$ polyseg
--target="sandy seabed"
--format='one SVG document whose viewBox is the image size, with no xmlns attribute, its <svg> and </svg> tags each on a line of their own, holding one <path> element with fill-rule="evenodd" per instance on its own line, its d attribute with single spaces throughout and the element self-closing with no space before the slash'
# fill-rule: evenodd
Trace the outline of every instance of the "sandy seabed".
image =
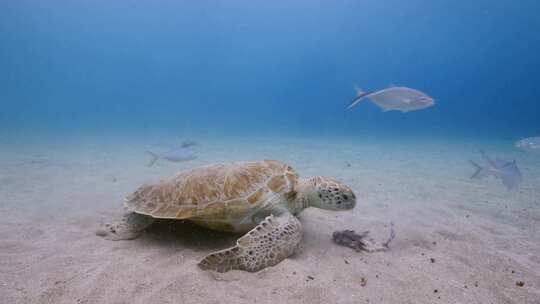
<svg viewBox="0 0 540 304">
<path fill-rule="evenodd" d="M 296 138 L 292 136 L 285 138 L 199 138 L 198 158 L 192 162 L 176 163 L 160 161 L 150 168 L 145 164 L 150 160 L 144 149 L 157 141 L 122 139 L 98 139 L 42 140 L 29 143 L 2 141 L 0 156 L 0 303 L 319 303 L 540 303 L 540 155 L 517 151 L 507 142 L 466 139 L 414 138 L 397 140 L 390 138 Z M 304 227 L 303 243 L 299 252 L 276 266 L 254 273 L 236 271 L 220 274 L 199 269 L 197 263 L 206 253 L 231 246 L 238 236 L 208 231 L 180 221 L 163 221 L 153 224 L 140 238 L 130 241 L 111 242 L 94 235 L 99 223 L 121 213 L 123 197 L 143 183 L 155 181 L 181 170 L 210 163 L 258 159 L 276 159 L 289 163 L 304 177 L 319 175 L 334 177 L 348 184 L 357 194 L 358 202 L 355 210 L 342 212 L 308 209 L 299 215 Z M 467 159 L 481 160 L 478 151 L 482 147 L 492 156 L 517 160 L 525 178 L 518 191 L 509 192 L 495 179 L 469 180 L 473 170 Z M 391 221 L 395 224 L 397 236 L 388 252 L 365 253 L 338 246 L 331 241 L 332 231 L 347 229 L 359 231 L 370 230 L 375 239 L 386 239 Z M 158 143 L 179 143 L 179 138 L 162 139 Z"/>
</svg>

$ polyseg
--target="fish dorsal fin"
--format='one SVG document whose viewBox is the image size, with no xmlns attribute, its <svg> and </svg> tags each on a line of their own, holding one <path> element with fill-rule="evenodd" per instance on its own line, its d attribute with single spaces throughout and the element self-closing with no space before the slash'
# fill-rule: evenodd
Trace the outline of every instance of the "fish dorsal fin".
<svg viewBox="0 0 540 304">
<path fill-rule="evenodd" d="M 353 83 L 353 86 L 356 92 L 356 96 L 360 96 L 366 93 L 355 83 Z"/>
</svg>

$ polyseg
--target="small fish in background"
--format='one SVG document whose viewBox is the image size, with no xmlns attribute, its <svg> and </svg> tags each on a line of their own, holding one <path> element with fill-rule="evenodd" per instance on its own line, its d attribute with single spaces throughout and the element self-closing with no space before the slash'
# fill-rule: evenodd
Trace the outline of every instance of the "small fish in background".
<svg viewBox="0 0 540 304">
<path fill-rule="evenodd" d="M 540 151 L 540 136 L 538 137 L 533 137 L 525 138 L 520 140 L 515 143 L 515 147 L 527 151 Z"/>
<path fill-rule="evenodd" d="M 148 150 L 147 151 L 152 157 L 151 161 L 148 164 L 148 166 L 152 166 L 158 159 L 162 159 L 173 162 L 181 162 L 193 160 L 197 158 L 197 156 L 194 151 L 188 148 L 184 147 L 178 147 L 180 148 L 175 148 L 162 153 L 155 152 Z"/>
<path fill-rule="evenodd" d="M 471 176 L 471 179 L 480 179 L 487 176 L 493 176 L 501 179 L 503 184 L 506 186 L 509 191 L 517 189 L 522 181 L 522 175 L 519 169 L 515 160 L 510 162 L 496 158 L 495 160 L 490 159 L 486 153 L 482 150 L 480 150 L 481 155 L 487 161 L 487 166 L 483 167 L 471 160 L 470 161 L 473 166 L 477 169 L 475 173 Z"/>
<path fill-rule="evenodd" d="M 405 87 L 391 86 L 392 87 L 376 91 L 368 92 L 364 92 L 360 89 L 356 87 L 357 95 L 353 100 L 351 104 L 348 107 L 349 109 L 355 106 L 361 101 L 365 99 L 369 99 L 378 106 L 383 109 L 384 112 L 394 110 L 404 112 L 408 112 L 422 109 L 430 107 L 435 104 L 434 99 L 424 93 L 417 90 Z"/>
<path fill-rule="evenodd" d="M 193 140 L 185 140 L 181 145 L 182 148 L 188 148 L 193 146 L 197 146 L 201 145 L 197 142 Z"/>
</svg>

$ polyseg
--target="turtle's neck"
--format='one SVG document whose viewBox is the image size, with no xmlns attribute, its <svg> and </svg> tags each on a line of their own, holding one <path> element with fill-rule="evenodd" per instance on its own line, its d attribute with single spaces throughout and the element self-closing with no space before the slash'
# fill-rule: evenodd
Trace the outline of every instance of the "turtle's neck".
<svg viewBox="0 0 540 304">
<path fill-rule="evenodd" d="M 294 215 L 298 214 L 304 209 L 308 207 L 312 206 L 317 199 L 316 189 L 311 179 L 300 179 L 296 188 L 294 194 L 289 197 L 289 201 L 288 208 Z"/>
</svg>

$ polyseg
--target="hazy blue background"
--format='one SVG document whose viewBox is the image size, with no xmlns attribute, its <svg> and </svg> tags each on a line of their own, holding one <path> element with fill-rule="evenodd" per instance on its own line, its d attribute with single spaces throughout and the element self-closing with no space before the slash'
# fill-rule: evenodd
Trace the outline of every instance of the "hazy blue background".
<svg viewBox="0 0 540 304">
<path fill-rule="evenodd" d="M 1 0 L 0 8 L 0 134 L 83 133 L 179 133 L 194 132 L 242 134 L 246 132 L 336 134 L 385 131 L 398 136 L 402 134 L 460 134 L 502 137 L 520 137 L 540 134 L 540 17 L 540 2 L 533 0 L 477 0 L 465 1 L 441 0 L 279 1 L 136 1 L 114 0 L 47 1 Z M 417 88 L 434 97 L 438 103 L 434 108 L 406 114 L 395 112 L 383 113 L 371 103 L 365 103 L 347 112 L 346 106 L 354 95 L 353 82 L 368 91 L 394 84 Z"/>
</svg>

